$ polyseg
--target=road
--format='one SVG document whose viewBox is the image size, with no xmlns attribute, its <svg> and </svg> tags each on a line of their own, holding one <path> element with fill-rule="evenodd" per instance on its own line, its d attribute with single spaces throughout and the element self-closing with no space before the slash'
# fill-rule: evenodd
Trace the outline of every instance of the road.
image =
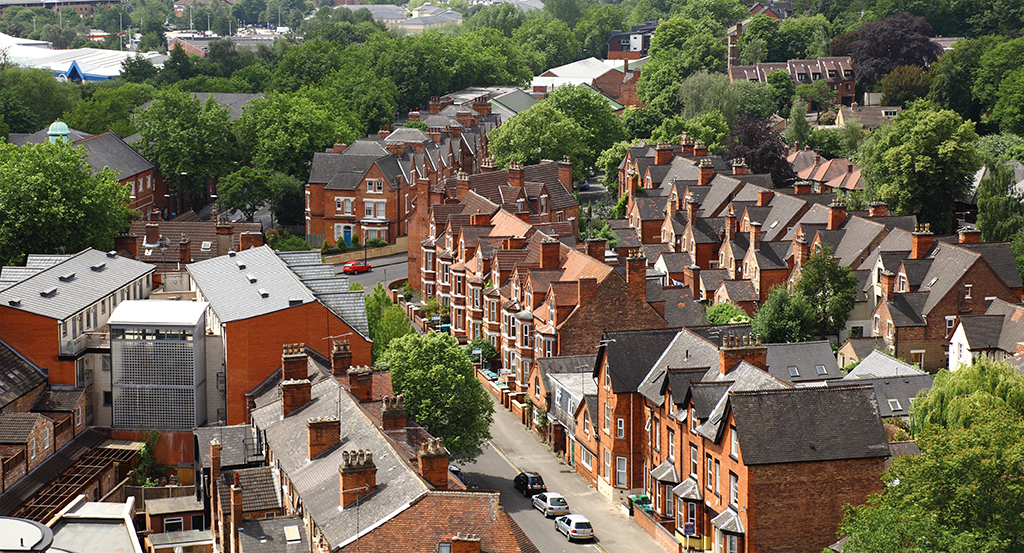
<svg viewBox="0 0 1024 553">
<path fill-rule="evenodd" d="M 372 258 L 367 260 L 372 267 L 371 271 L 354 275 L 348 275 L 349 282 L 357 282 L 363 285 L 364 291 L 368 292 L 372 291 L 378 282 L 392 282 L 407 278 L 408 270 L 407 253 L 402 253 L 396 255 L 377 258 Z M 335 266 L 336 273 L 341 273 L 341 264 Z"/>
<path fill-rule="evenodd" d="M 468 486 L 500 491 L 502 504 L 542 553 L 583 552 L 602 551 L 608 553 L 663 552 L 661 546 L 642 530 L 616 505 L 612 505 L 608 500 L 550 452 L 547 445 L 540 442 L 539 437 L 525 429 L 514 415 L 495 401 L 494 423 L 491 428 L 493 442 L 475 462 L 462 467 Z M 520 469 L 537 472 L 542 475 L 549 490 L 564 494 L 573 513 L 583 514 L 593 523 L 597 539 L 593 542 L 568 543 L 563 536 L 555 531 L 553 521 L 532 508 L 532 503 L 512 487 L 512 480 Z"/>
</svg>

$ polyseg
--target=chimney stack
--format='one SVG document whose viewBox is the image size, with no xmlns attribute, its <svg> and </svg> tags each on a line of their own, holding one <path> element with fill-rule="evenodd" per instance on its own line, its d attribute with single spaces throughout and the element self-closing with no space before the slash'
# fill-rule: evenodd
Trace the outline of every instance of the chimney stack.
<svg viewBox="0 0 1024 553">
<path fill-rule="evenodd" d="M 368 366 L 350 368 L 347 373 L 348 379 L 349 391 L 361 401 L 370 401 L 372 398 L 372 386 L 373 370 Z"/>
<path fill-rule="evenodd" d="M 750 229 L 750 246 L 755 250 L 759 250 L 761 243 L 761 226 L 762 226 L 760 222 L 753 221 L 749 223 Z"/>
<path fill-rule="evenodd" d="M 336 445 L 340 443 L 340 419 L 333 417 L 318 417 L 307 419 L 307 459 L 313 460 Z"/>
<path fill-rule="evenodd" d="M 493 157 L 488 156 L 484 158 L 480 168 L 482 173 L 490 173 L 496 170 Z"/>
<path fill-rule="evenodd" d="M 840 198 L 836 197 L 832 201 L 828 207 L 827 222 L 827 230 L 837 230 L 845 222 L 847 215 L 846 206 Z"/>
<path fill-rule="evenodd" d="M 801 232 L 796 238 L 794 242 L 794 254 L 796 266 L 801 267 L 807 262 L 810 252 L 810 247 L 806 240 L 804 233 Z"/>
<path fill-rule="evenodd" d="M 708 185 L 714 176 L 715 172 L 711 159 L 706 157 L 701 159 L 698 165 L 698 180 L 697 185 L 702 186 Z"/>
<path fill-rule="evenodd" d="M 724 242 L 731 242 L 737 232 L 737 220 L 735 215 L 730 209 L 724 218 L 724 233 L 725 235 Z"/>
<path fill-rule="evenodd" d="M 304 378 L 300 380 L 285 380 L 281 383 L 282 409 L 282 413 L 285 418 L 311 401 L 311 383 L 308 379 Z"/>
<path fill-rule="evenodd" d="M 419 121 L 420 119 L 420 112 L 416 110 L 411 110 L 408 114 L 408 120 L 413 121 Z"/>
<path fill-rule="evenodd" d="M 233 474 L 233 484 L 230 488 L 231 536 L 231 551 L 234 553 L 241 553 L 239 538 L 239 531 L 243 523 L 243 498 L 239 475 L 237 472 Z"/>
<path fill-rule="evenodd" d="M 976 244 L 981 242 L 981 231 L 974 229 L 965 229 L 960 229 L 958 241 L 962 244 Z"/>
<path fill-rule="evenodd" d="M 891 272 L 887 270 L 884 270 L 879 273 L 879 283 L 882 290 L 883 300 L 887 302 L 891 301 L 895 290 L 895 275 Z"/>
<path fill-rule="evenodd" d="M 588 256 L 598 261 L 603 263 L 605 259 L 605 252 L 607 245 L 607 240 L 593 238 L 586 240 L 586 252 Z"/>
<path fill-rule="evenodd" d="M 761 343 L 761 334 L 751 335 L 741 337 L 730 335 L 722 337 L 722 345 L 719 350 L 720 356 L 720 373 L 724 375 L 740 361 L 745 361 L 758 368 L 766 371 L 767 364 L 766 359 L 767 347 Z"/>
<path fill-rule="evenodd" d="M 451 553 L 481 553 L 481 538 L 477 535 L 464 535 L 458 534 L 451 538 Z"/>
<path fill-rule="evenodd" d="M 182 264 L 187 264 L 192 262 L 191 249 L 191 240 L 182 232 L 179 244 L 179 262 Z"/>
<path fill-rule="evenodd" d="M 633 295 L 641 301 L 646 302 L 646 258 L 638 249 L 634 254 L 626 259 L 626 275 L 627 287 L 632 295 Z"/>
<path fill-rule="evenodd" d="M 150 211 L 150 215 L 149 220 L 152 221 L 157 221 L 157 222 L 162 220 L 162 213 L 160 209 L 155 208 Z"/>
<path fill-rule="evenodd" d="M 546 239 L 541 242 L 540 269 L 553 269 L 558 267 L 560 260 L 560 244 L 557 240 L 551 239 Z"/>
<path fill-rule="evenodd" d="M 331 367 L 332 375 L 336 378 L 340 378 L 346 376 L 348 371 L 351 366 L 353 355 L 350 348 L 350 344 L 349 340 L 334 340 L 332 345 L 331 362 Z"/>
<path fill-rule="evenodd" d="M 248 232 L 244 232 L 240 234 L 240 238 L 239 251 L 243 251 L 251 248 L 263 246 L 263 233 L 250 231 Z"/>
<path fill-rule="evenodd" d="M 158 245 L 160 237 L 159 226 L 156 222 L 151 222 L 146 224 L 145 229 L 145 245 Z"/>
<path fill-rule="evenodd" d="M 418 465 L 420 473 L 435 489 L 443 490 L 447 489 L 448 476 L 449 454 L 445 447 L 443 438 L 428 438 L 417 454 Z"/>
<path fill-rule="evenodd" d="M 813 193 L 812 192 L 811 184 L 806 181 L 801 181 L 794 184 L 794 195 L 805 195 Z"/>
<path fill-rule="evenodd" d="M 572 162 L 570 156 L 564 156 L 562 160 L 558 162 L 558 180 L 564 185 L 567 190 L 572 191 L 573 189 L 572 184 L 573 180 L 572 173 Z"/>
<path fill-rule="evenodd" d="M 282 380 L 299 380 L 307 378 L 308 374 L 308 363 L 307 356 L 304 351 L 304 343 L 283 344 L 282 365 Z"/>
<path fill-rule="evenodd" d="M 486 226 L 490 224 L 491 220 L 491 214 L 482 213 L 478 212 L 470 216 L 470 226 Z"/>
<path fill-rule="evenodd" d="M 694 299 L 699 300 L 703 300 L 700 291 L 700 268 L 695 263 L 683 268 L 683 281 L 685 286 L 689 288 Z"/>
<path fill-rule="evenodd" d="M 922 225 L 918 225 L 912 235 L 912 246 L 910 259 L 921 259 L 925 257 L 932 248 L 934 238 L 930 228 L 930 223 L 926 223 Z"/>
<path fill-rule="evenodd" d="M 655 154 L 655 165 L 665 165 L 670 163 L 673 158 L 673 150 L 671 144 L 662 142 L 656 145 Z"/>
<path fill-rule="evenodd" d="M 694 157 L 705 157 L 708 155 L 708 151 L 706 145 L 703 141 L 698 141 L 694 143 L 693 152 Z"/>
<path fill-rule="evenodd" d="M 509 163 L 508 176 L 508 185 L 521 188 L 524 186 L 524 171 L 519 161 L 513 161 Z"/>
<path fill-rule="evenodd" d="M 210 449 L 211 469 L 210 475 L 212 482 L 220 480 L 221 471 L 222 447 L 218 439 L 214 438 L 209 445 Z"/>
<path fill-rule="evenodd" d="M 470 182 L 468 172 L 461 170 L 457 173 L 456 184 L 456 197 L 460 202 L 470 190 Z"/>
<path fill-rule="evenodd" d="M 234 231 L 232 223 L 218 217 L 216 225 L 217 243 L 218 253 L 222 255 L 233 249 L 233 237 Z"/>
<path fill-rule="evenodd" d="M 747 175 L 749 170 L 744 158 L 738 158 L 733 161 L 733 175 Z"/>
<path fill-rule="evenodd" d="M 404 395 L 398 395 L 396 396 L 383 396 L 382 400 L 381 421 L 382 429 L 388 433 L 406 434 L 407 412 L 404 406 Z"/>
<path fill-rule="evenodd" d="M 473 109 L 480 115 L 485 117 L 490 115 L 492 107 L 489 101 L 486 96 L 481 96 L 474 99 L 473 104 Z"/>
<path fill-rule="evenodd" d="M 686 208 L 687 220 L 692 223 L 696 222 L 698 212 L 699 204 L 691 198 L 686 200 Z"/>
<path fill-rule="evenodd" d="M 390 134 L 389 128 L 386 126 L 380 126 L 377 135 L 378 138 L 383 139 L 387 138 Z"/>
<path fill-rule="evenodd" d="M 689 140 L 688 133 L 684 130 L 681 134 L 681 138 L 680 142 L 682 149 L 682 153 L 685 155 L 692 155 L 694 151 L 694 147 L 693 142 Z"/>
<path fill-rule="evenodd" d="M 869 209 L 869 217 L 883 217 L 888 216 L 887 204 L 884 202 L 876 200 L 870 204 Z"/>
<path fill-rule="evenodd" d="M 373 462 L 371 450 L 342 451 L 342 463 L 339 467 L 340 495 L 340 504 L 342 508 L 346 508 L 375 489 L 376 485 L 376 474 L 377 470 Z"/>
<path fill-rule="evenodd" d="M 347 144 L 345 143 L 335 143 L 332 149 L 334 154 L 335 153 L 343 153 L 347 148 Z"/>
<path fill-rule="evenodd" d="M 757 206 L 762 207 L 768 206 L 774 196 L 774 192 L 770 190 L 766 189 L 762 189 L 757 192 Z"/>
</svg>

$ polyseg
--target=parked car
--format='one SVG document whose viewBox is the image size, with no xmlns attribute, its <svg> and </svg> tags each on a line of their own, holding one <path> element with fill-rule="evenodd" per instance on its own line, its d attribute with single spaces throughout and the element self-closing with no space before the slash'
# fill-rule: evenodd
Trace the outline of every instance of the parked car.
<svg viewBox="0 0 1024 553">
<path fill-rule="evenodd" d="M 547 517 L 553 517 L 559 515 L 565 515 L 570 513 L 566 499 L 561 494 L 553 492 L 543 492 L 533 496 L 533 506 L 539 510 Z"/>
<path fill-rule="evenodd" d="M 343 265 L 342 272 L 348 274 L 355 274 L 370 271 L 372 266 L 364 261 L 355 260 L 347 262 Z"/>
<path fill-rule="evenodd" d="M 542 477 L 539 474 L 531 472 L 522 472 L 514 478 L 514 487 L 523 493 L 524 497 L 529 497 L 538 493 L 546 492 L 547 490 Z"/>
<path fill-rule="evenodd" d="M 590 184 L 588 180 L 584 179 L 583 181 L 579 183 L 578 188 L 578 190 L 583 191 L 589 191 L 590 187 Z"/>
<path fill-rule="evenodd" d="M 555 530 L 565 535 L 568 541 L 576 539 L 590 539 L 594 538 L 594 534 L 592 526 L 587 518 L 578 514 L 569 514 L 555 519 Z"/>
</svg>

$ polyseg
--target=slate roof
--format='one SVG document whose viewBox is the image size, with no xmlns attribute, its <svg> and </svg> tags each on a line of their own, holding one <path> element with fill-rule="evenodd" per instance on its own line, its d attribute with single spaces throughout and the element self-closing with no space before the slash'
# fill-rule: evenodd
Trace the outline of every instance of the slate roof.
<svg viewBox="0 0 1024 553">
<path fill-rule="evenodd" d="M 32 408 L 32 411 L 41 412 L 73 412 L 78 402 L 85 393 L 85 389 L 50 389 L 44 391 L 40 396 Z"/>
<path fill-rule="evenodd" d="M 0 444 L 22 445 L 28 442 L 31 433 L 36 423 L 43 416 L 36 413 L 0 413 Z"/>
<path fill-rule="evenodd" d="M 894 294 L 892 301 L 888 302 L 890 317 L 896 327 L 926 326 L 926 322 L 921 315 L 923 307 L 927 299 L 927 293 L 915 292 L 917 293 L 906 293 Z"/>
<path fill-rule="evenodd" d="M 221 444 L 221 464 L 222 468 L 238 467 L 246 465 L 246 456 L 259 453 L 254 435 L 252 426 L 248 424 L 241 424 L 230 426 L 193 428 L 193 434 L 196 440 L 199 460 L 201 468 L 209 468 L 211 464 L 209 443 L 216 438 Z"/>
<path fill-rule="evenodd" d="M 919 392 L 929 390 L 933 383 L 933 378 L 930 374 L 920 373 L 894 377 L 864 378 L 854 381 L 859 384 L 871 384 L 874 388 L 879 413 L 882 418 L 908 418 L 910 414 L 911 400 L 917 396 Z"/>
<path fill-rule="evenodd" d="M 118 173 L 117 180 L 124 180 L 154 168 L 153 164 L 111 131 L 76 141 L 74 145 L 83 147 L 88 152 L 88 163 L 96 173 L 107 167 Z"/>
<path fill-rule="evenodd" d="M 238 473 L 242 492 L 242 498 L 243 512 L 253 512 L 283 508 L 280 477 L 274 467 L 264 466 L 223 472 L 221 484 L 217 486 L 221 505 L 225 512 L 230 512 L 230 487 L 233 481 L 233 475 Z M 307 438 L 303 432 L 302 439 Z M 305 447 L 301 450 L 305 454 Z"/>
<path fill-rule="evenodd" d="M 662 403 L 663 388 L 666 378 L 666 373 L 671 369 L 702 369 L 695 380 L 700 380 L 708 367 L 719 367 L 719 355 L 717 346 L 690 330 L 684 328 L 679 330 L 652 364 L 638 387 L 637 391 L 658 405 Z M 673 396 L 678 392 L 673 389 Z"/>
<path fill-rule="evenodd" d="M 863 360 L 873 351 L 880 347 L 886 347 L 884 340 L 880 337 L 863 337 L 859 338 L 849 338 L 848 341 L 858 359 Z"/>
<path fill-rule="evenodd" d="M 41 144 L 49 141 L 49 125 L 40 130 L 33 133 L 9 133 L 8 142 L 13 145 L 22 146 L 29 144 Z M 69 128 L 69 133 L 68 138 L 73 142 L 94 136 L 83 131 Z"/>
<path fill-rule="evenodd" d="M 99 251 L 89 248 L 0 291 L 0 304 L 60 321 L 72 316 L 112 294 L 122 287 L 154 271 L 154 267 L 145 263 Z M 75 274 L 74 279 L 63 281 L 59 278 L 71 274 Z M 42 292 L 55 288 L 55 292 L 44 297 Z M 20 301 L 20 305 L 12 305 L 12 301 Z"/>
<path fill-rule="evenodd" d="M 668 252 L 660 254 L 660 258 L 665 266 L 669 273 L 682 273 L 684 269 L 692 264 L 692 263 L 689 253 L 685 252 Z"/>
<path fill-rule="evenodd" d="M 729 269 L 714 269 L 712 270 L 702 270 L 699 275 L 699 280 L 705 291 L 712 296 L 718 288 L 729 276 Z"/>
<path fill-rule="evenodd" d="M 252 412 L 253 423 L 266 433 L 268 445 L 278 459 L 281 469 L 289 476 L 309 515 L 316 523 L 333 549 L 354 540 L 356 533 L 377 521 L 382 521 L 426 492 L 427 485 L 369 420 L 352 397 L 343 391 L 336 379 L 330 378 L 313 384 L 311 402 L 286 418 L 282 417 L 280 399 L 270 402 Z M 338 470 L 344 452 L 357 449 L 371 449 L 377 471 L 377 488 L 361 500 L 358 512 L 353 506 L 339 510 L 340 488 Z M 342 421 L 342 445 L 311 461 L 306 458 L 306 419 L 313 417 L 339 417 Z"/>
<path fill-rule="evenodd" d="M 782 344 L 767 344 L 767 357 L 768 371 L 777 378 L 795 384 L 803 382 L 839 379 L 843 376 L 839 368 L 829 342 L 824 340 L 807 342 Z M 799 374 L 793 377 L 789 372 L 789 367 L 796 367 Z M 827 374 L 821 375 L 816 368 L 821 365 Z"/>
<path fill-rule="evenodd" d="M 664 298 L 664 317 L 668 326 L 674 328 L 707 325 L 706 311 L 703 304 L 699 301 L 694 299 L 689 289 L 682 286 L 666 287 L 661 288 Z"/>
<path fill-rule="evenodd" d="M 912 365 L 894 357 L 883 351 L 873 349 L 866 356 L 862 357 L 857 366 L 844 376 L 842 380 L 856 380 L 920 375 L 925 373 Z"/>
<path fill-rule="evenodd" d="M 635 392 L 653 364 L 661 355 L 678 333 L 678 329 L 659 329 L 653 330 L 615 332 L 605 332 L 602 338 L 603 343 L 598 354 L 598 363 L 601 363 L 601 355 L 605 357 L 611 380 L 613 393 L 626 393 Z M 595 363 L 594 378 L 598 377 L 599 366 Z"/>
<path fill-rule="evenodd" d="M 985 315 L 977 316 L 961 316 L 961 323 L 967 336 L 972 352 L 981 349 L 998 349 L 1015 355 L 1018 342 L 1024 342 L 1024 306 L 1009 303 L 1003 300 L 996 299 L 991 301 Z"/>
<path fill-rule="evenodd" d="M 750 302 L 758 300 L 758 294 L 749 280 L 723 280 L 716 292 L 716 296 L 720 290 L 728 297 L 730 301 L 737 302 Z"/>
<path fill-rule="evenodd" d="M 5 341 L 0 340 L 0 409 L 47 382 L 47 379 L 41 369 L 8 345 Z"/>
<path fill-rule="evenodd" d="M 721 398 L 732 384 L 731 380 L 726 382 L 703 381 L 691 382 L 689 390 L 693 400 L 694 416 L 699 420 L 704 420 L 708 418 Z"/>
<path fill-rule="evenodd" d="M 980 254 L 994 271 L 1009 288 L 1021 288 L 1023 285 L 1012 251 L 1008 242 L 983 242 L 975 244 L 966 243 L 957 245 L 961 247 Z"/>
<path fill-rule="evenodd" d="M 187 265 L 187 270 L 205 299 L 210 302 L 219 319 L 224 323 L 236 321 L 270 313 L 316 301 L 313 294 L 274 252 L 268 245 L 246 250 L 232 255 L 222 256 Z M 248 275 L 254 276 L 256 281 L 252 283 Z M 261 294 L 260 290 L 266 291 L 266 298 Z"/>
<path fill-rule="evenodd" d="M 311 548 L 304 522 L 300 516 L 289 516 L 264 519 L 245 520 L 239 531 L 239 548 L 247 553 L 307 553 Z M 299 539 L 291 542 L 287 541 L 285 530 L 288 527 L 296 527 Z"/>
<path fill-rule="evenodd" d="M 636 209 L 641 220 L 660 220 L 664 219 L 666 206 L 666 200 L 662 197 L 655 197 L 635 196 L 633 201 Z"/>
<path fill-rule="evenodd" d="M 771 390 L 733 391 L 729 401 L 739 437 L 744 464 L 748 466 L 784 463 L 887 457 L 889 450 L 873 387 L 866 385 Z"/>
</svg>

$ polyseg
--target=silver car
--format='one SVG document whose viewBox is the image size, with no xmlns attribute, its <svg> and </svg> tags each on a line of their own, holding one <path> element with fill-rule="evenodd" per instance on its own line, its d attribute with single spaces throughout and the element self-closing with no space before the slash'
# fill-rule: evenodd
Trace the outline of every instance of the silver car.
<svg viewBox="0 0 1024 553">
<path fill-rule="evenodd" d="M 565 515 L 570 513 L 566 499 L 561 494 L 553 492 L 545 492 L 533 496 L 533 506 L 539 510 L 547 517 L 553 517 L 559 515 Z"/>
<path fill-rule="evenodd" d="M 571 541 L 575 539 L 590 539 L 594 537 L 593 527 L 587 518 L 578 514 L 571 514 L 559 517 L 555 521 L 555 529 L 566 536 L 567 540 Z"/>
</svg>

